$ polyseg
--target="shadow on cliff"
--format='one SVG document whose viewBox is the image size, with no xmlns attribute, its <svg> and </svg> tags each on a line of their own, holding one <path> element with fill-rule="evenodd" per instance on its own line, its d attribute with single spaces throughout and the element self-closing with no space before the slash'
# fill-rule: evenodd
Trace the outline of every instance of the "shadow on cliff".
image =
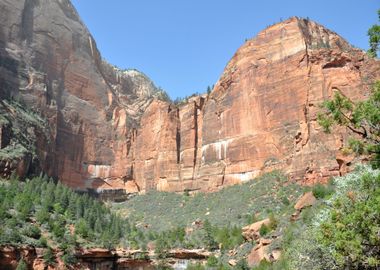
<svg viewBox="0 0 380 270">
<path fill-rule="evenodd" d="M 20 83 L 19 80 L 19 72 L 18 72 L 20 64 L 18 60 L 14 59 L 8 52 L 6 49 L 6 45 L 8 40 L 3 30 L 2 26 L 0 26 L 0 100 L 8 99 L 12 99 L 17 97 L 19 90 Z"/>
</svg>

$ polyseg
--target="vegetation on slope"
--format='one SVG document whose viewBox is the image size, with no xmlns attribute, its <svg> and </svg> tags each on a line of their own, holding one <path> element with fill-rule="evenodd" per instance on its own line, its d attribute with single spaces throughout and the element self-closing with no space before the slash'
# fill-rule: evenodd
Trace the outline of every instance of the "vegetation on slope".
<svg viewBox="0 0 380 270">
<path fill-rule="evenodd" d="M 282 239 L 278 236 L 291 224 L 290 217 L 294 210 L 293 206 L 296 201 L 307 189 L 295 183 L 289 183 L 281 173 L 273 172 L 243 184 L 223 188 L 219 192 L 209 193 L 198 193 L 193 196 L 153 191 L 143 195 L 135 197 L 126 202 L 113 204 L 113 208 L 121 215 L 128 216 L 128 220 L 143 232 L 143 235 L 156 235 L 160 249 L 166 250 L 170 247 L 177 246 L 185 248 L 205 248 L 211 250 L 219 250 L 218 266 L 232 259 L 239 261 L 243 260 L 255 244 L 253 241 L 243 240 L 241 228 L 254 222 L 270 217 L 273 225 L 261 228 L 260 234 L 268 238 L 273 238 L 272 249 L 280 247 Z M 142 239 L 135 239 L 140 243 Z"/>
<path fill-rule="evenodd" d="M 379 250 L 380 246 L 379 238 L 380 226 L 380 172 L 367 167 L 359 167 L 356 171 L 343 177 L 339 177 L 334 180 L 336 191 L 329 197 L 323 200 L 321 204 L 310 209 L 304 213 L 304 218 L 291 225 L 286 231 L 284 235 L 283 249 L 285 253 L 282 260 L 285 269 L 378 269 L 380 262 Z"/>
<path fill-rule="evenodd" d="M 22 183 L 13 177 L 9 182 L 0 182 L 0 244 L 10 244 L 14 245 L 27 244 L 37 247 L 45 247 L 48 252 L 51 248 L 63 250 L 69 263 L 73 258 L 72 254 L 77 247 L 94 246 L 110 247 L 118 244 L 127 230 L 125 222 L 101 203 L 91 198 L 87 195 L 80 195 L 59 183 L 57 184 L 47 178 L 37 177 Z"/>
<path fill-rule="evenodd" d="M 197 220 L 208 220 L 210 223 L 219 227 L 228 226 L 243 226 L 251 223 L 255 220 L 266 218 L 271 213 L 278 215 L 284 214 L 284 212 L 291 213 L 292 209 L 291 202 L 294 202 L 304 191 L 303 187 L 295 183 L 288 183 L 285 176 L 278 172 L 271 172 L 251 181 L 238 185 L 226 187 L 217 192 L 211 193 L 199 193 L 192 196 L 178 194 L 166 192 L 150 191 L 145 195 L 137 196 L 126 202 L 114 204 L 113 208 L 122 214 L 127 216 L 131 222 L 147 227 L 151 230 L 156 231 L 161 231 L 178 226 L 188 226 Z"/>
</svg>

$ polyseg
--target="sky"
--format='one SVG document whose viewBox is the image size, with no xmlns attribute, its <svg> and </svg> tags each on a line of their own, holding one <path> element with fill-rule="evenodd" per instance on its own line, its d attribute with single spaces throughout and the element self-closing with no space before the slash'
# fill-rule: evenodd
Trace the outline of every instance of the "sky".
<svg viewBox="0 0 380 270">
<path fill-rule="evenodd" d="M 207 86 L 215 84 L 230 59 L 247 38 L 251 38 L 268 26 L 294 16 L 309 18 L 338 33 L 354 46 L 367 50 L 368 46 L 367 29 L 377 22 L 377 11 L 380 7 L 380 0 L 261 0 L 150 0 L 72 0 L 82 19 L 94 37 L 104 59 L 123 69 L 134 68 L 146 74 L 157 86 L 166 90 L 172 99 L 206 91 Z"/>
</svg>

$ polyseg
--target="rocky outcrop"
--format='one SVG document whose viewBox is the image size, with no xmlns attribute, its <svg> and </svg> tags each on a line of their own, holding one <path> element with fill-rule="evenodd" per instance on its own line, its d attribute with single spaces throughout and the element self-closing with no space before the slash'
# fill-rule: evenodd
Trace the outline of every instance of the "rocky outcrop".
<svg viewBox="0 0 380 270">
<path fill-rule="evenodd" d="M 47 139 L 35 140 L 32 158 L 33 164 L 50 175 L 58 178 L 66 184 L 81 190 L 92 190 L 110 199 L 114 193 L 121 200 L 129 194 L 153 189 L 180 192 L 184 191 L 213 190 L 219 187 L 246 181 L 273 169 L 282 169 L 291 180 L 312 183 L 349 171 L 352 161 L 342 157 L 340 151 L 347 137 L 347 131 L 342 129 L 331 135 L 325 134 L 317 124 L 316 119 L 320 103 L 338 91 L 352 100 L 362 99 L 368 94 L 372 82 L 380 77 L 379 62 L 367 57 L 363 51 L 353 48 L 340 36 L 309 20 L 293 18 L 267 28 L 242 46 L 227 65 L 222 76 L 210 94 L 191 98 L 187 103 L 178 106 L 157 99 L 158 93 L 152 82 L 143 74 L 134 70 L 123 71 L 103 61 L 92 37 L 82 22 L 69 0 L 5 0 L 0 3 L 0 94 L 1 98 L 18 100 L 45 120 L 49 127 Z"/>
<path fill-rule="evenodd" d="M 93 248 L 91 249 L 82 249 L 76 251 L 75 256 L 77 260 L 76 264 L 70 266 L 70 269 L 117 269 L 121 270 L 126 269 L 155 269 L 158 262 L 153 251 L 129 250 L 121 249 L 115 250 L 111 250 L 100 248 Z M 49 266 L 45 265 L 43 257 L 44 249 L 27 246 L 20 247 L 6 246 L 0 246 L 0 269 L 7 269 L 11 270 L 16 269 L 21 260 L 25 262 L 30 269 L 49 269 L 54 270 L 67 269 L 61 258 L 63 254 L 59 251 L 55 251 L 55 263 Z M 213 254 L 208 251 L 201 249 L 187 250 L 189 249 L 176 249 L 174 250 L 169 250 L 167 254 L 167 263 L 173 266 L 184 261 L 203 261 Z"/>
<path fill-rule="evenodd" d="M 305 208 L 311 206 L 315 204 L 316 202 L 317 201 L 312 192 L 306 192 L 306 193 L 302 195 L 296 203 L 294 207 L 294 209 L 300 211 Z"/>
<path fill-rule="evenodd" d="M 260 238 L 260 228 L 265 225 L 265 226 L 269 226 L 271 223 L 270 219 L 268 218 L 263 220 L 262 220 L 246 226 L 242 228 L 242 235 L 245 239 L 250 241 L 254 241 Z"/>
</svg>

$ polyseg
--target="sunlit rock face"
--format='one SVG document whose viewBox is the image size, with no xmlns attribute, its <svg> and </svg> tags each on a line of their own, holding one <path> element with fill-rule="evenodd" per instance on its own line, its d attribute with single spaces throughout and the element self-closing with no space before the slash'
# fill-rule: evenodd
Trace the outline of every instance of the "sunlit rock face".
<svg viewBox="0 0 380 270">
<path fill-rule="evenodd" d="M 144 189 L 154 189 L 174 191 L 193 190 L 213 190 L 218 187 L 247 181 L 262 173 L 276 169 L 283 170 L 291 180 L 312 183 L 319 181 L 326 181 L 329 177 L 345 173 L 352 158 L 341 158 L 341 150 L 347 138 L 347 130 L 338 130 L 332 135 L 325 134 L 316 122 L 321 103 L 338 91 L 353 100 L 363 99 L 369 93 L 371 83 L 379 77 L 379 62 L 368 58 L 363 51 L 353 48 L 340 36 L 313 22 L 297 18 L 292 18 L 284 22 L 271 26 L 243 45 L 232 58 L 211 94 L 193 98 L 185 105 L 174 108 L 170 105 L 160 104 L 152 104 L 142 118 L 141 127 L 137 141 L 141 140 L 148 143 L 137 144 L 137 153 L 150 153 L 144 157 L 139 155 L 139 165 L 135 170 L 140 174 L 136 178 Z"/>
<path fill-rule="evenodd" d="M 48 121 L 51 128 L 50 143 L 42 141 L 36 146 L 41 169 L 50 175 L 57 177 L 67 184 L 79 189 L 102 189 L 113 188 L 113 182 L 117 183 L 117 188 L 130 187 L 135 190 L 135 186 L 121 179 L 126 175 L 125 161 L 132 132 L 157 91 L 152 82 L 143 74 L 134 70 L 122 71 L 103 61 L 97 49 L 95 42 L 70 2 L 66 0 L 5 0 L 0 3 L 1 16 L 0 23 L 1 61 L 0 74 L 1 98 L 21 100 L 26 106 L 39 113 Z"/>
<path fill-rule="evenodd" d="M 205 191 L 249 180 L 262 173 L 276 169 L 282 169 L 292 180 L 310 183 L 324 180 L 347 171 L 351 159 L 342 157 L 340 151 L 347 137 L 345 130 L 339 130 L 332 135 L 324 134 L 316 121 L 320 103 L 337 91 L 354 100 L 362 99 L 369 93 L 371 83 L 380 76 L 378 61 L 368 58 L 363 51 L 353 48 L 338 35 L 311 21 L 293 18 L 267 28 L 242 46 L 227 65 L 211 94 L 190 98 L 187 103 L 178 106 L 157 99 L 158 93 L 153 83 L 143 74 L 134 70 L 123 71 L 103 61 L 93 39 L 68 0 L 5 0 L 0 3 L 0 97 L 20 100 L 26 107 L 40 114 L 49 123 L 48 138 L 36 140 L 34 162 L 41 170 L 75 188 L 120 196 L 124 194 L 154 190 L 174 191 L 195 190 Z M 6 134 L 0 143 L 4 144 L 10 135 Z"/>
</svg>

